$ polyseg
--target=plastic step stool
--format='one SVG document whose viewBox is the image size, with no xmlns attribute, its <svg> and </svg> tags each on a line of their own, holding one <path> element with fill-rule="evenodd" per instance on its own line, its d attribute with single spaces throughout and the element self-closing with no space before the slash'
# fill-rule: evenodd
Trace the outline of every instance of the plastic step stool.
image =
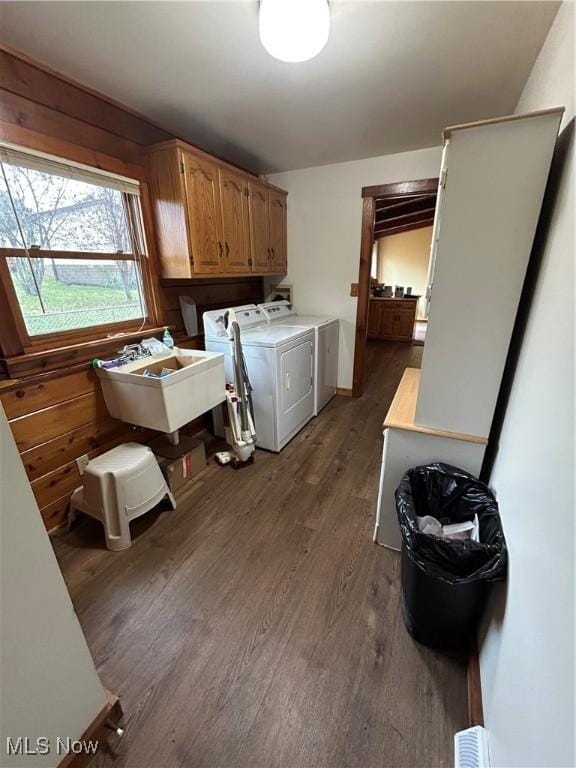
<svg viewBox="0 0 576 768">
<path fill-rule="evenodd" d="M 82 487 L 77 488 L 72 494 L 70 506 L 70 522 L 74 519 L 76 512 L 80 511 L 102 522 L 104 526 L 107 548 L 115 551 L 127 548 L 131 545 L 129 521 L 149 511 L 167 496 L 171 502 L 172 508 L 176 509 L 176 502 L 165 481 L 154 455 L 149 447 L 136 443 L 124 443 L 90 461 L 84 470 Z"/>
</svg>

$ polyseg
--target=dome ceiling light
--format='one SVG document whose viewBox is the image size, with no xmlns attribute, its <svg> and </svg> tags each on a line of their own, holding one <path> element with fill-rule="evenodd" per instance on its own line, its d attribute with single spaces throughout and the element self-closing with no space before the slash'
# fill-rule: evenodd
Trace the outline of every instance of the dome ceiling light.
<svg viewBox="0 0 576 768">
<path fill-rule="evenodd" d="M 259 21 L 259 31 L 261 42 L 269 54 L 279 60 L 292 63 L 310 60 L 320 53 L 328 40 L 330 29 L 330 17 L 328 0 L 260 0 Z"/>
</svg>

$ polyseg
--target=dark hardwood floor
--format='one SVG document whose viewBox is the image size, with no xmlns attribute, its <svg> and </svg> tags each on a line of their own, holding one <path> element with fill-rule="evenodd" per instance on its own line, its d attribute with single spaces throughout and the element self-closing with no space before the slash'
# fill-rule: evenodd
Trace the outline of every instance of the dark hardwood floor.
<svg viewBox="0 0 576 768">
<path fill-rule="evenodd" d="M 452 734 L 467 725 L 465 659 L 442 655 L 415 644 L 405 632 L 399 608 L 399 556 L 371 543 L 382 445 L 381 423 L 405 366 L 420 365 L 422 347 L 377 343 L 370 345 L 366 394 L 360 399 L 337 397 L 278 456 L 258 451 L 255 464 L 239 471 L 211 466 L 179 502 L 177 510 L 149 514 L 133 524 L 133 547 L 119 554 L 105 550 L 99 524 L 85 518 L 72 532 L 54 537 L 55 549 L 104 685 L 121 697 L 127 729 L 116 756 L 100 754 L 91 765 L 145 768 L 192 766 L 323 768 L 349 767 L 421 768 L 452 765 Z"/>
</svg>

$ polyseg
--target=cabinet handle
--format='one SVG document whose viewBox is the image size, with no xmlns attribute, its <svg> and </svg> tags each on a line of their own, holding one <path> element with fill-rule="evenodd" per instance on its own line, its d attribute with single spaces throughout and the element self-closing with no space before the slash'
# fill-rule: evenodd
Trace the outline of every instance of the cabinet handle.
<svg viewBox="0 0 576 768">
<path fill-rule="evenodd" d="M 229 245 L 227 241 L 225 242 L 226 256 L 227 258 L 229 255 Z"/>
<path fill-rule="evenodd" d="M 275 251 L 273 247 L 271 249 L 272 258 L 274 259 L 275 257 Z"/>
<path fill-rule="evenodd" d="M 268 260 L 271 260 L 271 248 L 268 247 L 267 250 Z"/>
<path fill-rule="evenodd" d="M 220 258 L 224 257 L 223 256 L 223 251 L 222 242 L 220 241 L 218 241 L 219 250 Z"/>
</svg>

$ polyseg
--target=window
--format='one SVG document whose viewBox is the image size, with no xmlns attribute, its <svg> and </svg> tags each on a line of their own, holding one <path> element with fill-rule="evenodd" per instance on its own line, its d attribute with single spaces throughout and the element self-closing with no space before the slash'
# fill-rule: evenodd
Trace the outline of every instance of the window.
<svg viewBox="0 0 576 768">
<path fill-rule="evenodd" d="M 112 326 L 108 331 L 135 329 L 144 323 L 147 315 L 143 271 L 145 251 L 137 182 L 113 175 L 0 145 L 0 258 L 3 276 L 9 280 L 13 303 L 20 313 L 24 334 L 30 342 L 53 333 L 78 333 L 94 327 L 103 336 L 103 326 Z"/>
</svg>

